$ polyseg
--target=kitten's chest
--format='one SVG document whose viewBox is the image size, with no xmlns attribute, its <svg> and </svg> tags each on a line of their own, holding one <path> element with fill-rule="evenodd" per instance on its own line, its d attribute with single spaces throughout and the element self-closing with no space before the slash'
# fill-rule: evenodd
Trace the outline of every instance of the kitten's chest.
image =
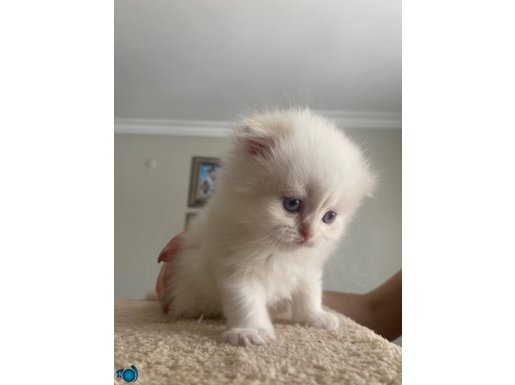
<svg viewBox="0 0 515 385">
<path fill-rule="evenodd" d="M 271 256 L 265 266 L 262 277 L 267 296 L 267 302 L 270 304 L 286 299 L 290 298 L 294 290 L 301 284 L 304 277 L 308 271 L 307 266 L 302 264 L 300 259 L 294 257 L 299 257 L 285 254 L 276 254 Z"/>
</svg>

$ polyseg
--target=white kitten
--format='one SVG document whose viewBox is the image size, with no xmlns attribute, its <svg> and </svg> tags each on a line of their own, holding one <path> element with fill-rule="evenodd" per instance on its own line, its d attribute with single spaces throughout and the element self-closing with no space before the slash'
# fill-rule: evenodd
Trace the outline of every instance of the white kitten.
<svg viewBox="0 0 515 385">
<path fill-rule="evenodd" d="M 228 330 L 223 334 L 224 340 L 236 345 L 262 344 L 276 338 L 270 314 L 285 304 L 291 305 L 291 319 L 296 322 L 333 330 L 339 326 L 337 316 L 323 310 L 321 304 L 321 281 L 323 264 L 344 232 L 346 225 L 364 197 L 372 192 L 374 179 L 359 149 L 331 123 L 308 110 L 289 110 L 254 115 L 245 119 L 236 133 L 229 156 L 225 163 L 216 192 L 203 213 L 194 220 L 182 240 L 181 249 L 174 261 L 174 276 L 171 283 L 171 314 L 177 316 L 191 316 L 223 314 L 226 318 Z"/>
</svg>

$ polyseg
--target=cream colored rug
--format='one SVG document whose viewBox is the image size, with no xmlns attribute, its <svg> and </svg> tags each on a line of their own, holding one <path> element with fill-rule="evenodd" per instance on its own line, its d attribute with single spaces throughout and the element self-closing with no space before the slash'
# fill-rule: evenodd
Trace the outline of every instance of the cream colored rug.
<svg viewBox="0 0 515 385">
<path fill-rule="evenodd" d="M 120 300 L 115 302 L 115 370 L 136 365 L 139 374 L 136 384 L 166 385 L 213 384 L 323 384 L 401 384 L 401 348 L 389 342 L 349 319 L 341 315 L 341 328 L 336 331 L 328 331 L 290 324 L 275 324 L 278 341 L 270 345 L 247 347 L 234 347 L 219 340 L 224 327 L 223 321 L 203 320 L 199 323 L 194 320 L 173 321 L 161 312 L 157 302 L 143 300 L 139 301 Z M 114 383 L 121 384 L 125 383 L 122 378 L 116 378 Z"/>
</svg>

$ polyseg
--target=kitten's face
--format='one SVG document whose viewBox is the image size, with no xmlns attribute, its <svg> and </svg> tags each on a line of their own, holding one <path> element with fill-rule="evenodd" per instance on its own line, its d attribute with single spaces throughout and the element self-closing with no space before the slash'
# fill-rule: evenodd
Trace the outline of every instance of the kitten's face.
<svg viewBox="0 0 515 385">
<path fill-rule="evenodd" d="M 344 229 L 346 221 L 345 218 L 345 213 L 338 213 L 339 209 L 338 205 L 325 204 L 317 199 L 317 197 L 309 194 L 295 194 L 295 196 L 290 196 L 286 195 L 278 196 L 274 200 L 273 198 L 264 203 L 262 220 L 271 231 L 273 241 L 281 248 L 312 247 L 318 243 L 337 239 Z"/>
<path fill-rule="evenodd" d="M 288 167 L 282 168 L 275 164 L 262 180 L 260 188 L 255 190 L 254 199 L 247 215 L 253 216 L 253 223 L 259 223 L 259 236 L 282 249 L 289 249 L 303 247 L 312 247 L 320 243 L 338 239 L 343 232 L 352 213 L 351 208 L 347 206 L 338 189 L 331 189 L 328 184 L 316 177 L 309 181 L 299 180 L 298 175 L 290 172 Z"/>
<path fill-rule="evenodd" d="M 338 239 L 344 231 L 347 223 L 365 195 L 370 193 L 373 185 L 373 178 L 357 147 L 348 140 L 344 135 L 328 122 L 309 113 L 297 111 L 293 113 L 277 113 L 273 115 L 260 116 L 261 121 L 253 121 L 254 125 L 260 125 L 256 137 L 245 137 L 239 159 L 240 178 L 245 179 L 242 183 L 246 221 L 253 224 L 258 242 L 283 249 L 291 249 L 303 247 L 312 247 L 320 243 Z"/>
</svg>

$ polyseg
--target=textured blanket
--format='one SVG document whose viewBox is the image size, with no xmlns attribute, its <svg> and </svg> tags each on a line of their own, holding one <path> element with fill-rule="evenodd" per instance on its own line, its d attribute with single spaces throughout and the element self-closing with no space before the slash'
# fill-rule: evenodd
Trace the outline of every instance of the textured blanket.
<svg viewBox="0 0 515 385">
<path fill-rule="evenodd" d="M 237 347 L 221 342 L 221 335 L 225 324 L 220 320 L 189 320 L 173 321 L 162 312 L 157 302 L 118 300 L 115 304 L 115 371 L 134 365 L 138 371 L 136 383 L 156 385 L 189 384 L 365 384 L 401 384 L 401 348 L 341 315 L 341 325 L 338 331 L 329 331 L 285 323 L 275 323 L 277 341 L 266 346 Z M 125 384 L 123 378 L 115 378 L 115 384 Z"/>
</svg>

